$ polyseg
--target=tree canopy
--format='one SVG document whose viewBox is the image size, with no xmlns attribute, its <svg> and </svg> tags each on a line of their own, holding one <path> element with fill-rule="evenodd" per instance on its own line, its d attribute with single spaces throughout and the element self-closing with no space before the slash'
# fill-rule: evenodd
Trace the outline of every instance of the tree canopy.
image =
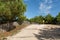
<svg viewBox="0 0 60 40">
<path fill-rule="evenodd" d="M 57 23 L 60 24 L 60 11 L 56 17 Z"/>
<path fill-rule="evenodd" d="M 31 24 L 32 22 L 42 24 L 44 20 L 45 25 L 46 24 L 60 24 L 60 11 L 56 17 L 54 17 L 50 14 L 49 14 L 45 16 L 37 16 L 33 18 L 30 19 Z"/>
<path fill-rule="evenodd" d="M 21 19 L 22 19 L 21 15 L 22 16 L 24 17 L 24 13 L 26 10 L 26 6 L 23 1 L 24 0 L 0 0 L 0 18 L 1 22 L 2 20 L 6 22 L 6 21 L 10 21 L 8 22 L 16 20 L 16 18 Z"/>
<path fill-rule="evenodd" d="M 46 15 L 45 19 L 46 23 L 52 23 L 53 21 L 53 17 L 49 14 L 47 15 Z"/>
<path fill-rule="evenodd" d="M 31 22 L 40 23 L 38 24 L 43 23 L 43 18 L 44 20 L 43 16 L 37 16 L 35 17 L 31 19 L 30 18 L 30 22 Z"/>
</svg>

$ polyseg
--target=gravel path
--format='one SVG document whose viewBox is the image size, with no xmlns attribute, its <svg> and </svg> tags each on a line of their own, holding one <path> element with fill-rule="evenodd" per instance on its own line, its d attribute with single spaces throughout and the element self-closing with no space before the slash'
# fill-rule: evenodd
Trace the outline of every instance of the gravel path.
<svg viewBox="0 0 60 40">
<path fill-rule="evenodd" d="M 40 39 L 37 38 L 35 34 L 39 34 L 39 32 L 43 32 L 39 30 L 46 30 L 49 26 L 43 24 L 39 25 L 37 24 L 33 24 L 31 25 L 30 25 L 23 29 L 18 33 L 15 35 L 8 37 L 7 36 L 7 40 L 40 40 L 44 39 L 45 40 L 44 38 Z M 49 40 L 51 40 L 50 38 Z M 50 29 L 50 28 L 49 27 L 49 29 Z M 47 40 L 47 39 L 46 38 L 46 40 Z"/>
</svg>

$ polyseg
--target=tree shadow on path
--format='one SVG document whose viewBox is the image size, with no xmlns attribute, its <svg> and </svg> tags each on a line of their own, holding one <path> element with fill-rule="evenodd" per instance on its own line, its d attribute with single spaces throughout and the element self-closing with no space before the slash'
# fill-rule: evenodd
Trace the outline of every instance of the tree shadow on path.
<svg viewBox="0 0 60 40">
<path fill-rule="evenodd" d="M 55 29 L 51 28 L 53 29 L 42 30 L 40 29 L 38 34 L 34 34 L 37 39 L 40 40 L 48 40 L 46 39 L 51 40 L 60 40 L 60 28 L 53 28 Z"/>
</svg>

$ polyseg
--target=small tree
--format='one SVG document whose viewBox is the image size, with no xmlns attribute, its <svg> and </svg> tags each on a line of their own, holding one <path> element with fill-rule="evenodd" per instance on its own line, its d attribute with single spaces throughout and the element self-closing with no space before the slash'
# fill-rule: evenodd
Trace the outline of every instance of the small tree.
<svg viewBox="0 0 60 40">
<path fill-rule="evenodd" d="M 49 14 L 45 17 L 46 23 L 48 23 L 49 24 L 53 22 L 53 17 Z"/>
<path fill-rule="evenodd" d="M 1 21 L 0 22 L 4 22 L 2 23 L 7 22 L 8 28 L 11 21 L 12 23 L 15 19 L 16 20 L 17 17 L 19 21 L 20 20 L 21 23 L 24 19 L 22 16 L 24 16 L 24 12 L 26 11 L 26 7 L 24 3 L 23 4 L 23 0 L 0 0 L 0 19 Z"/>
<path fill-rule="evenodd" d="M 43 23 L 43 19 L 45 19 L 41 16 L 37 16 L 35 17 L 30 19 L 31 22 L 33 22 L 41 24 Z"/>
<path fill-rule="evenodd" d="M 23 15 L 24 17 L 24 11 L 25 13 L 26 9 L 25 5 L 22 0 L 0 0 L 0 17 L 3 21 L 7 22 L 5 21 L 9 22 L 14 21 L 12 20 L 16 19 L 16 17 L 20 18 L 20 15 Z M 22 18 L 21 17 L 21 19 L 22 19 Z"/>
<path fill-rule="evenodd" d="M 56 17 L 57 23 L 60 24 L 60 11 L 59 13 Z"/>
</svg>

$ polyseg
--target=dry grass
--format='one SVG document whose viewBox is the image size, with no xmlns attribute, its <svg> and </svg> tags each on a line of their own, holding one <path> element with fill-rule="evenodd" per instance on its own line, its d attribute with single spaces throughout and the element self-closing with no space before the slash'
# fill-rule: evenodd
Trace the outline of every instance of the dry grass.
<svg viewBox="0 0 60 40">
<path fill-rule="evenodd" d="M 15 34 L 21 30 L 23 28 L 27 26 L 28 25 L 23 25 L 25 24 L 21 25 L 20 25 L 15 28 L 15 29 L 8 32 L 0 33 L 0 38 L 5 38 L 3 37 L 11 36 Z"/>
</svg>

